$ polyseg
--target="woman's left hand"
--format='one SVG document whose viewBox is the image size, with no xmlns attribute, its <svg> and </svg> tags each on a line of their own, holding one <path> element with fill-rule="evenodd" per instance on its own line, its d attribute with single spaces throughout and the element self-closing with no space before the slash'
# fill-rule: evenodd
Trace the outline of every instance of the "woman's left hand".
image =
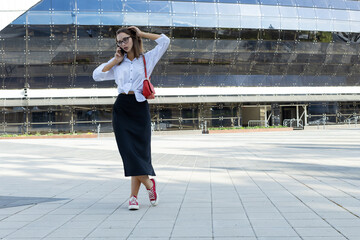
<svg viewBox="0 0 360 240">
<path fill-rule="evenodd" d="M 143 32 L 138 28 L 134 26 L 129 27 L 127 28 L 130 29 L 136 32 L 137 36 L 142 37 Z"/>
</svg>

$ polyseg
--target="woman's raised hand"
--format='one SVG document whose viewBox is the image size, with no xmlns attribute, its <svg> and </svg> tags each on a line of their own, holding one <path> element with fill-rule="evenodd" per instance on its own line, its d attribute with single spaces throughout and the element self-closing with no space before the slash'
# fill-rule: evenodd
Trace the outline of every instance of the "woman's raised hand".
<svg viewBox="0 0 360 240">
<path fill-rule="evenodd" d="M 134 26 L 129 27 L 127 28 L 130 29 L 136 32 L 137 36 L 142 37 L 143 32 L 138 28 Z"/>
<path fill-rule="evenodd" d="M 114 61 L 115 60 L 117 64 L 121 63 L 124 57 L 124 55 L 122 53 L 120 48 L 118 47 L 117 46 L 116 52 L 114 56 L 115 57 Z"/>
</svg>

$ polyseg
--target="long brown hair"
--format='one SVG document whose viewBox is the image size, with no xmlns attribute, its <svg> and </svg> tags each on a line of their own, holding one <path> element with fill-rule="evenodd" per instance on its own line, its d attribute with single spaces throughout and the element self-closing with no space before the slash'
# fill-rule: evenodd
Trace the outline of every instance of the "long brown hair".
<svg viewBox="0 0 360 240">
<path fill-rule="evenodd" d="M 137 36 L 136 32 L 134 30 L 126 28 L 120 28 L 122 29 L 118 29 L 116 33 L 116 39 L 118 35 L 118 34 L 122 33 L 122 32 L 127 34 L 132 38 L 133 42 L 133 47 L 132 47 L 134 52 L 134 56 L 138 59 L 143 52 L 143 46 L 141 37 Z M 123 54 L 126 52 L 124 50 L 120 48 Z M 117 42 L 117 39 L 116 40 Z"/>
</svg>

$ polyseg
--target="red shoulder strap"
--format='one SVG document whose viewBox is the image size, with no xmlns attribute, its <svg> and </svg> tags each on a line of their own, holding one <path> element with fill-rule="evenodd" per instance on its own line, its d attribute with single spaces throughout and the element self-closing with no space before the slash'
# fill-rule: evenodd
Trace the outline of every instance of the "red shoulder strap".
<svg viewBox="0 0 360 240">
<path fill-rule="evenodd" d="M 145 74 L 145 79 L 147 79 L 147 75 L 146 62 L 144 55 L 142 55 L 144 64 Z"/>
</svg>

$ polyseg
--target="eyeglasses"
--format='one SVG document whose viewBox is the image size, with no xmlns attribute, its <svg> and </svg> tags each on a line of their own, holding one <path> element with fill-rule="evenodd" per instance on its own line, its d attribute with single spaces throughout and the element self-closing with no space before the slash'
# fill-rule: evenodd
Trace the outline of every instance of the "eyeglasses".
<svg viewBox="0 0 360 240">
<path fill-rule="evenodd" d="M 115 44 L 119 47 L 121 47 L 122 44 L 127 44 L 129 41 L 130 37 L 127 37 L 123 38 L 123 40 L 115 42 L 117 43 Z"/>
</svg>

